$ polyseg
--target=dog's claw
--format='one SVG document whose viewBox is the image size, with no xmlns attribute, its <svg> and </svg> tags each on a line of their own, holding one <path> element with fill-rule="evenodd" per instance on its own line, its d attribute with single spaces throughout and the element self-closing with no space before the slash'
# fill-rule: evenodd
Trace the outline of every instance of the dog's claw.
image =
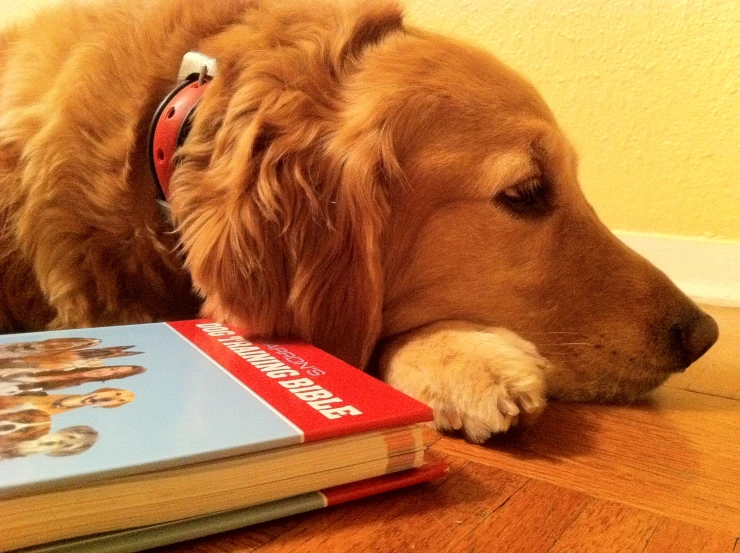
<svg viewBox="0 0 740 553">
<path fill-rule="evenodd" d="M 434 413 L 434 426 L 439 429 L 445 431 L 454 431 L 459 430 L 463 427 L 463 422 L 457 410 L 442 407 L 436 408 L 432 406 Z"/>
<path fill-rule="evenodd" d="M 515 401 L 510 398 L 511 397 L 503 396 L 498 398 L 498 408 L 501 413 L 512 417 L 519 416 L 520 410 Z M 526 406 L 524 409 L 526 410 Z"/>
</svg>

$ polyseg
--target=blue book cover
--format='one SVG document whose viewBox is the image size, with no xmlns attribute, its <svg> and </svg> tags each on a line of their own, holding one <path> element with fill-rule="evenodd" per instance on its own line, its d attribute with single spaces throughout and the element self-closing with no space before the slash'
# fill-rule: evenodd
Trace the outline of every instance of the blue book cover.
<svg viewBox="0 0 740 553">
<path fill-rule="evenodd" d="M 304 344 L 267 344 L 246 340 L 238 330 L 207 321 L 188 321 L 0 336 L 0 498 L 45 491 L 73 482 L 137 473 L 367 431 L 410 424 L 432 419 L 429 408 L 321 351 Z"/>
</svg>

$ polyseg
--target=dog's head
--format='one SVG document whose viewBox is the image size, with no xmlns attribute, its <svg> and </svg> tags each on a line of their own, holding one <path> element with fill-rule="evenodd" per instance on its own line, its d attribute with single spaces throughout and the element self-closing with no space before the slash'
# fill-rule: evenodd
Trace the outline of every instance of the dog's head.
<svg viewBox="0 0 740 553">
<path fill-rule="evenodd" d="M 551 395 L 580 399 L 625 399 L 639 396 L 702 355 L 716 339 L 718 327 L 656 269 L 620 243 L 598 219 L 578 187 L 575 154 L 535 88 L 484 51 L 404 26 L 395 6 L 368 3 L 342 11 L 314 6 L 311 11 L 283 5 L 251 17 L 206 45 L 219 60 L 221 72 L 202 103 L 173 180 L 173 204 L 193 280 L 205 298 L 205 313 L 268 334 L 291 334 L 306 339 L 359 366 L 365 365 L 378 341 L 440 320 L 455 319 L 507 327 L 535 343 L 552 366 L 548 379 Z"/>
</svg>

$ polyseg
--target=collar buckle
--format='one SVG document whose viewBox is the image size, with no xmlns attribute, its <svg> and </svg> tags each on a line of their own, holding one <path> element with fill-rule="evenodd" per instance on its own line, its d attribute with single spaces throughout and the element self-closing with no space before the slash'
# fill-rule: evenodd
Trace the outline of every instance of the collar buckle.
<svg viewBox="0 0 740 553">
<path fill-rule="evenodd" d="M 189 51 L 184 56 L 178 74 L 178 81 L 180 82 L 192 79 L 196 76 L 201 85 L 207 77 L 215 77 L 217 70 L 217 61 L 213 58 L 207 56 L 199 52 Z"/>
</svg>

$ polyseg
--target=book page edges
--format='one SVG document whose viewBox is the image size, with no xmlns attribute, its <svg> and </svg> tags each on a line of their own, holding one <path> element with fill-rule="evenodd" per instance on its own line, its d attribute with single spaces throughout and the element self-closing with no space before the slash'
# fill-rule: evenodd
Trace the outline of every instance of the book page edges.
<svg viewBox="0 0 740 553">
<path fill-rule="evenodd" d="M 357 437 L 336 439 L 337 448 L 327 448 L 325 443 L 305 444 L 291 448 L 294 455 L 278 455 L 282 452 L 268 452 L 243 459 L 231 459 L 151 474 L 120 478 L 111 483 L 101 483 L 72 490 L 0 501 L 0 517 L 5 527 L 2 548 L 13 549 L 88 534 L 148 525 L 253 505 L 419 466 L 423 463 L 424 447 L 420 426 L 392 431 L 373 433 L 364 440 Z M 305 465 L 323 468 L 307 475 Z"/>
</svg>

